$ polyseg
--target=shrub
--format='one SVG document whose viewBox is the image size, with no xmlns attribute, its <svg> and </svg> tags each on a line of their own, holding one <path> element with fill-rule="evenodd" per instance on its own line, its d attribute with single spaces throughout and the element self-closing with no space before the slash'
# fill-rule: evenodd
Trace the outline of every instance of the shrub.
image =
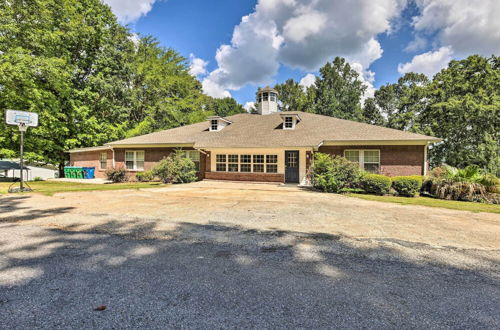
<svg viewBox="0 0 500 330">
<path fill-rule="evenodd" d="M 128 179 L 127 177 L 126 170 L 122 167 L 118 168 L 108 168 L 105 172 L 106 178 L 114 183 L 124 182 Z"/>
<path fill-rule="evenodd" d="M 142 182 L 148 182 L 153 181 L 154 177 L 152 171 L 143 171 L 145 172 L 140 172 L 136 173 L 136 177 L 137 181 Z"/>
<path fill-rule="evenodd" d="M 34 176 L 33 181 L 44 181 L 44 179 L 38 176 L 36 177 L 35 178 Z"/>
<path fill-rule="evenodd" d="M 184 157 L 182 153 L 178 151 L 176 151 L 160 161 L 152 170 L 152 174 L 158 177 L 165 183 L 187 183 L 192 182 L 197 180 L 196 169 L 196 165 L 191 159 Z"/>
<path fill-rule="evenodd" d="M 388 177 L 383 175 L 366 173 L 361 178 L 360 183 L 361 187 L 365 192 L 370 193 L 381 195 L 388 193 L 391 187 L 391 179 Z"/>
<path fill-rule="evenodd" d="M 311 171 L 312 173 L 312 182 L 314 187 L 322 191 L 336 193 L 343 192 L 349 189 L 356 188 L 356 184 L 357 184 L 361 175 L 361 171 L 358 165 L 353 163 L 342 157 L 329 155 L 322 153 L 315 153 L 314 164 Z"/>
<path fill-rule="evenodd" d="M 399 176 L 392 178 L 392 188 L 396 191 L 399 196 L 414 197 L 419 192 L 422 185 L 422 176 Z"/>
</svg>

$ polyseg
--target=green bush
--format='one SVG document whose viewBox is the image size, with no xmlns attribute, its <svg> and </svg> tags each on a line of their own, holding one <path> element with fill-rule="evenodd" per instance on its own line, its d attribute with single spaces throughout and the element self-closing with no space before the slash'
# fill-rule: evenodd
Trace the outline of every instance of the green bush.
<svg viewBox="0 0 500 330">
<path fill-rule="evenodd" d="M 412 197 L 416 196 L 420 189 L 422 185 L 422 176 L 398 176 L 392 178 L 392 188 L 396 191 L 399 196 Z"/>
<path fill-rule="evenodd" d="M 360 185 L 362 189 L 366 192 L 380 195 L 387 194 L 391 187 L 391 179 L 388 177 L 383 175 L 366 173 L 361 177 L 360 181 Z"/>
<path fill-rule="evenodd" d="M 197 175 L 196 166 L 194 162 L 190 159 L 183 156 L 182 152 L 176 151 L 160 161 L 152 170 L 152 174 L 158 177 L 165 183 L 187 183 L 192 182 L 197 180 Z"/>
<path fill-rule="evenodd" d="M 108 168 L 105 172 L 106 178 L 114 183 L 124 182 L 128 180 L 127 175 L 125 168 L 121 167 L 119 168 Z"/>
<path fill-rule="evenodd" d="M 148 182 L 153 181 L 154 177 L 152 171 L 143 171 L 145 172 L 140 172 L 136 173 L 136 177 L 137 181 L 142 182 Z"/>
<path fill-rule="evenodd" d="M 44 179 L 38 176 L 36 177 L 35 178 L 34 176 L 33 181 L 44 181 Z"/>
<path fill-rule="evenodd" d="M 325 192 L 338 193 L 343 192 L 349 189 L 356 188 L 356 186 L 362 173 L 358 165 L 353 163 L 342 157 L 329 155 L 322 153 L 315 153 L 314 160 L 314 164 L 311 170 L 313 187 Z"/>
</svg>

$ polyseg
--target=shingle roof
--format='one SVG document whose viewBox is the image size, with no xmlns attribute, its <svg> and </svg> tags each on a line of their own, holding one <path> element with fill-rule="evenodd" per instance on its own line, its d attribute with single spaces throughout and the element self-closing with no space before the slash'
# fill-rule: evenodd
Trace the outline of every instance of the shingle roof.
<svg viewBox="0 0 500 330">
<path fill-rule="evenodd" d="M 121 145 L 164 144 L 192 144 L 197 148 L 234 147 L 312 147 L 326 141 L 388 141 L 392 142 L 399 141 L 419 141 L 436 142 L 441 140 L 433 137 L 372 125 L 304 112 L 292 112 L 299 115 L 300 119 L 294 130 L 285 130 L 281 129 L 282 122 L 281 113 L 274 113 L 269 115 L 247 114 L 239 114 L 225 117 L 233 123 L 218 131 L 209 131 L 209 122 L 203 122 L 112 142 L 109 144 L 117 147 Z"/>
</svg>

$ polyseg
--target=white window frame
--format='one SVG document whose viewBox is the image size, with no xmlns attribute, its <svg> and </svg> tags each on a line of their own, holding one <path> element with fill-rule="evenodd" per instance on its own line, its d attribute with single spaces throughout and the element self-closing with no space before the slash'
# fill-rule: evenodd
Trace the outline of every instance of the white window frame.
<svg viewBox="0 0 500 330">
<path fill-rule="evenodd" d="M 278 173 L 278 161 L 279 159 L 277 154 L 260 154 L 262 153 L 254 154 L 250 154 L 246 153 L 240 154 L 233 153 L 229 154 L 216 154 L 215 157 L 216 162 L 215 165 L 215 172 L 242 173 L 260 173 L 258 174 L 267 173 L 274 174 Z M 229 164 L 237 164 L 238 171 L 229 171 Z M 254 156 L 263 156 L 263 162 L 261 163 L 254 162 Z M 254 169 L 254 165 L 263 165 L 263 171 L 255 172 Z M 241 165 L 250 165 L 250 171 L 244 171 L 246 172 L 241 171 Z M 268 165 L 276 165 L 276 172 L 272 171 L 273 172 L 268 172 Z M 276 162 L 267 162 L 267 156 L 276 156 Z M 250 162 L 242 162 L 242 155 L 250 156 Z M 225 164 L 225 170 L 221 171 L 217 170 L 217 164 Z M 238 157 L 238 162 L 229 161 L 230 155 L 234 155 Z M 218 162 L 216 157 L 220 155 L 225 157 L 225 162 Z"/>
<path fill-rule="evenodd" d="M 285 116 L 283 119 L 283 129 L 287 130 L 296 128 L 295 127 L 296 119 L 295 120 L 294 116 Z M 287 119 L 291 119 L 291 127 L 287 127 Z"/>
<path fill-rule="evenodd" d="M 99 166 L 100 170 L 106 170 L 107 168 L 107 152 L 101 152 L 100 155 L 100 164 Z M 103 168 L 103 162 L 105 162 L 105 166 Z"/>
<path fill-rule="evenodd" d="M 347 159 L 346 154 L 347 151 L 357 151 L 359 154 L 359 163 L 358 161 L 359 167 L 363 170 L 365 170 L 364 167 L 365 164 L 377 164 L 379 169 L 381 168 L 380 159 L 381 154 L 380 149 L 345 149 L 343 153 L 343 157 Z M 378 153 L 378 162 L 365 162 L 365 157 L 364 155 L 365 151 L 377 151 Z"/>
<path fill-rule="evenodd" d="M 219 120 L 215 119 L 212 119 L 210 122 L 210 131 L 218 131 L 219 129 Z"/>
<path fill-rule="evenodd" d="M 126 170 L 131 171 L 143 171 L 144 169 L 145 155 L 145 151 L 143 150 L 127 150 L 126 149 L 124 158 L 125 157 L 124 162 L 125 160 L 125 166 Z M 131 169 L 127 168 L 127 164 L 126 166 L 127 160 L 127 153 L 133 153 L 133 168 Z M 138 159 L 137 154 L 139 153 L 142 152 L 143 154 L 143 165 L 142 167 L 138 167 L 137 165 Z"/>
</svg>

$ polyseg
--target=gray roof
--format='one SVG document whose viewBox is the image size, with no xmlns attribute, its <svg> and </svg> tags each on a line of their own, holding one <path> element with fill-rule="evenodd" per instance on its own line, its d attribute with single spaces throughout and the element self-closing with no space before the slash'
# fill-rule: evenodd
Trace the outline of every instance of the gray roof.
<svg viewBox="0 0 500 330">
<path fill-rule="evenodd" d="M 20 164 L 16 162 L 12 161 L 4 160 L 0 160 L 0 171 L 9 170 L 15 169 L 20 170 Z M 27 170 L 31 170 L 30 169 L 26 167 L 26 164 L 23 168 L 23 169 Z"/>
<path fill-rule="evenodd" d="M 233 123 L 218 131 L 209 131 L 209 121 L 171 129 L 111 142 L 109 145 L 116 147 L 123 145 L 190 144 L 197 148 L 235 147 L 312 147 L 317 146 L 324 142 L 369 141 L 385 141 L 390 142 L 407 141 L 437 142 L 441 140 L 434 137 L 383 127 L 304 112 L 289 112 L 300 116 L 300 120 L 293 130 L 281 130 L 282 121 L 282 111 L 268 115 L 248 114 L 238 114 L 225 118 Z"/>
</svg>

